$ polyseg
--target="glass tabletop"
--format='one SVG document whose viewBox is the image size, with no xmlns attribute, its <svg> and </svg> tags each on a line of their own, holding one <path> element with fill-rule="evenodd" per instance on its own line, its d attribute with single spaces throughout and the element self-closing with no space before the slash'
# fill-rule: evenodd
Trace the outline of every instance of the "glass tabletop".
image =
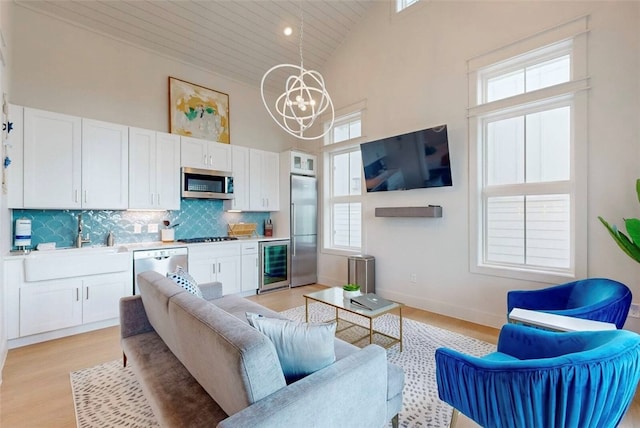
<svg viewBox="0 0 640 428">
<path fill-rule="evenodd" d="M 303 295 L 305 298 L 310 299 L 333 306 L 337 308 L 342 309 L 368 317 L 374 318 L 375 317 L 386 313 L 394 309 L 402 306 L 402 304 L 395 302 L 391 304 L 375 310 L 370 310 L 359 307 L 350 303 L 350 299 L 344 298 L 342 287 L 334 287 Z"/>
</svg>

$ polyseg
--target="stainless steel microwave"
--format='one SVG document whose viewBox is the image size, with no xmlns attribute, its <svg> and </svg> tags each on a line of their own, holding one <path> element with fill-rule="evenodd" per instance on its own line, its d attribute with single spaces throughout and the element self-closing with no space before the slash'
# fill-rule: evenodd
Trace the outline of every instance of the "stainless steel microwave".
<svg viewBox="0 0 640 428">
<path fill-rule="evenodd" d="M 233 178 L 230 172 L 183 167 L 181 170 L 181 194 L 183 198 L 216 199 L 233 199 Z"/>
</svg>

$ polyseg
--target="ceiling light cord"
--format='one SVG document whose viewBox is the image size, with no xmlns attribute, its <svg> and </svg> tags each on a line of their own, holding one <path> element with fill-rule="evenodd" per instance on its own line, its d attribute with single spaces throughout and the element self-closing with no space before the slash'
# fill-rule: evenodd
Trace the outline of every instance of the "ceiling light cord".
<svg viewBox="0 0 640 428">
<path fill-rule="evenodd" d="M 296 138 L 304 140 L 313 140 L 323 137 L 332 129 L 335 118 L 335 113 L 332 101 L 325 86 L 324 79 L 319 72 L 312 70 L 306 70 L 304 67 L 302 46 L 303 42 L 303 28 L 304 22 L 301 5 L 300 10 L 300 31 L 299 44 L 300 66 L 289 64 L 282 64 L 274 66 L 265 73 L 261 82 L 261 94 L 264 106 L 274 121 L 285 131 Z M 280 69 L 294 69 L 296 74 L 291 73 L 285 81 L 285 91 L 275 100 L 274 107 L 277 117 L 272 110 L 266 100 L 265 93 L 265 82 L 271 73 Z M 330 107 L 331 117 L 329 123 L 321 134 L 313 136 L 305 136 L 304 133 L 312 127 L 320 115 L 324 114 Z"/>
</svg>

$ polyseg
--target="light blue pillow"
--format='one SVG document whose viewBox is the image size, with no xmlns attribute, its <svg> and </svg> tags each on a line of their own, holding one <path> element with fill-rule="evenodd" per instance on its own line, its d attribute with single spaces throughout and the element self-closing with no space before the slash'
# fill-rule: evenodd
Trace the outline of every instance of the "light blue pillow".
<svg viewBox="0 0 640 428">
<path fill-rule="evenodd" d="M 169 273 L 168 272 L 166 276 L 171 279 L 177 284 L 183 288 L 187 291 L 203 299 L 203 295 L 194 278 L 186 271 L 180 266 L 177 266 L 175 272 Z"/>
<path fill-rule="evenodd" d="M 293 321 L 261 317 L 253 317 L 250 321 L 256 329 L 270 338 L 274 345 L 286 380 L 288 384 L 296 381 L 335 362 L 335 345 L 334 340 L 336 328 L 336 322 L 316 324 L 310 324 Z"/>
<path fill-rule="evenodd" d="M 248 322 L 251 326 L 255 328 L 255 326 L 253 320 L 257 318 L 264 318 L 264 316 L 263 315 L 251 312 L 245 312 L 246 317 Z"/>
</svg>

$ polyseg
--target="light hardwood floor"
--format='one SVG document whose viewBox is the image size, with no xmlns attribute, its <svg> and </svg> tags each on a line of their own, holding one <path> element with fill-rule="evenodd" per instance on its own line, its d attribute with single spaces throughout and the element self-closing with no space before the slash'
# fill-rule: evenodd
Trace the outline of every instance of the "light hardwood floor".
<svg viewBox="0 0 640 428">
<path fill-rule="evenodd" d="M 0 388 L 0 427 L 13 428 L 36 428 L 43 427 L 60 428 L 75 427 L 75 418 L 69 378 L 69 372 L 121 358 L 121 350 L 119 344 L 119 327 L 113 327 L 11 350 L 10 349 L 3 373 L 3 382 Z M 496 343 L 498 330 L 408 307 L 402 311 L 405 317 L 457 332 L 492 343 Z M 305 304 L 302 295 L 323 288 L 319 284 L 250 297 L 255 301 L 276 311 L 281 311 Z M 637 396 L 621 427 L 640 427 L 640 404 Z M 456 425 L 461 428 L 478 426 L 462 416 Z"/>
</svg>

